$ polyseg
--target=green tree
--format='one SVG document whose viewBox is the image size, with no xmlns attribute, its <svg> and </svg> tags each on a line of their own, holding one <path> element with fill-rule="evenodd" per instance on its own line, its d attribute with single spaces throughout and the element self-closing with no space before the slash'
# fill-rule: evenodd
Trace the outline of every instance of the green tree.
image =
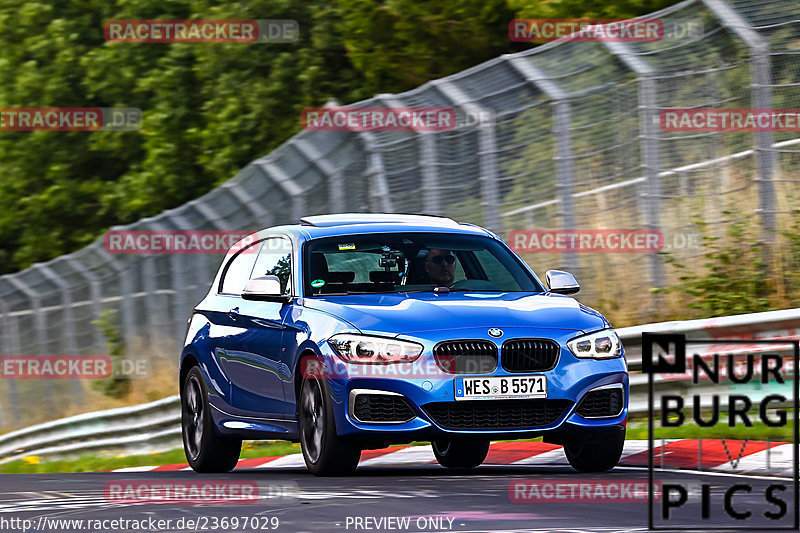
<svg viewBox="0 0 800 533">
<path fill-rule="evenodd" d="M 401 92 L 432 79 L 457 72 L 496 56 L 531 46 L 509 41 L 507 22 L 518 16 L 580 16 L 641 14 L 671 1 L 618 0 L 611 2 L 520 2 L 516 0 L 399 0 L 388 2 L 373 0 L 258 0 L 221 3 L 211 0 L 65 0 L 55 3 L 20 0 L 0 0 L 0 107 L 134 107 L 142 109 L 145 123 L 139 132 L 0 132 L 0 275 L 88 246 L 112 225 L 129 223 L 194 199 L 229 178 L 249 162 L 270 152 L 300 129 L 299 114 L 304 107 L 320 106 L 332 97 L 346 104 L 383 92 Z M 160 18 L 295 19 L 301 27 L 296 44 L 140 44 L 106 43 L 102 35 L 103 22 L 113 19 L 155 19 Z"/>
</svg>

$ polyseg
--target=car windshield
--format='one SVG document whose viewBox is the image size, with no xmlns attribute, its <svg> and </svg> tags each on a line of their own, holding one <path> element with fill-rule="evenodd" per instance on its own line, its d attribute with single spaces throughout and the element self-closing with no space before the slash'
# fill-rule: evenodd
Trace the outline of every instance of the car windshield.
<svg viewBox="0 0 800 533">
<path fill-rule="evenodd" d="M 426 292 L 445 286 L 451 291 L 516 292 L 543 292 L 542 288 L 517 258 L 500 243 L 488 237 L 458 234 L 426 233 L 352 235 L 314 239 L 304 246 L 304 285 L 306 295 L 324 295 L 401 292 Z"/>
</svg>

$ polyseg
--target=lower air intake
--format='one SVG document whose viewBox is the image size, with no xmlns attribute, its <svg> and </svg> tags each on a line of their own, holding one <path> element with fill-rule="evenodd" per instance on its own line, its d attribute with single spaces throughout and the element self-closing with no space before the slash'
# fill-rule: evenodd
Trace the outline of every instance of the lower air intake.
<svg viewBox="0 0 800 533">
<path fill-rule="evenodd" d="M 412 420 L 415 416 L 413 411 L 402 396 L 363 393 L 356 396 L 353 405 L 353 414 L 356 419 L 362 422 L 383 423 L 400 423 Z"/>
<path fill-rule="evenodd" d="M 495 430 L 528 428 L 533 429 L 549 426 L 557 422 L 574 402 L 558 399 L 529 399 L 515 400 L 494 400 L 443 402 L 425 404 L 422 408 L 438 426 L 447 429 Z"/>
<path fill-rule="evenodd" d="M 580 402 L 575 412 L 583 417 L 590 418 L 602 418 L 615 417 L 619 415 L 623 408 L 623 390 L 619 387 L 589 391 Z"/>
</svg>

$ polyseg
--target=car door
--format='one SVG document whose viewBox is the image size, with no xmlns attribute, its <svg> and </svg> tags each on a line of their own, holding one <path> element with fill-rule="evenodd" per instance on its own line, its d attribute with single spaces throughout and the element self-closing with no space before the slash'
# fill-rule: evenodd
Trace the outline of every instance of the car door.
<svg viewBox="0 0 800 533">
<path fill-rule="evenodd" d="M 240 328 L 225 352 L 224 366 L 232 384 L 231 395 L 234 407 L 238 414 L 277 419 L 284 417 L 284 383 L 291 380 L 292 373 L 285 360 L 285 353 L 282 349 L 282 340 L 285 329 L 285 318 L 292 306 L 280 302 L 247 300 L 241 299 L 235 323 Z M 275 274 L 281 281 L 281 286 L 284 294 L 292 294 L 291 280 L 292 264 L 291 243 L 287 237 L 276 236 L 265 239 L 262 243 L 248 279 Z"/>
<path fill-rule="evenodd" d="M 237 319 L 242 302 L 241 295 L 252 271 L 261 243 L 260 241 L 248 245 L 230 258 L 226 259 L 227 263 L 223 268 L 219 283 L 215 288 L 213 296 L 205 300 L 203 307 L 198 309 L 208 320 L 208 345 L 213 364 L 207 370 L 211 379 L 210 386 L 215 394 L 209 396 L 209 401 L 221 410 L 228 411 L 233 408 L 231 379 L 228 372 L 227 357 L 226 352 L 237 349 L 237 338 L 246 332 Z"/>
</svg>

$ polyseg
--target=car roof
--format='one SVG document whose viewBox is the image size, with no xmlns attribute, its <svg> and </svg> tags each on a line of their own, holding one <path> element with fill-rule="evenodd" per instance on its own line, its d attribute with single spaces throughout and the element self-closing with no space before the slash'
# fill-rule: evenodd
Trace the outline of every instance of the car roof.
<svg viewBox="0 0 800 533">
<path fill-rule="evenodd" d="M 405 232 L 426 232 L 468 234 L 486 236 L 494 236 L 488 230 L 469 223 L 460 223 L 445 217 L 420 215 L 365 213 L 343 213 L 337 214 L 302 217 L 299 224 L 279 226 L 258 231 L 259 236 L 276 232 L 294 234 L 302 240 L 333 236 L 378 233 Z"/>
<path fill-rule="evenodd" d="M 304 217 L 300 219 L 300 224 L 304 226 L 325 227 L 333 227 L 374 223 L 416 224 L 420 224 L 428 226 L 433 225 L 458 226 L 459 224 L 450 218 L 426 215 L 393 214 L 373 213 L 342 213 L 338 214 L 319 215 Z"/>
</svg>

